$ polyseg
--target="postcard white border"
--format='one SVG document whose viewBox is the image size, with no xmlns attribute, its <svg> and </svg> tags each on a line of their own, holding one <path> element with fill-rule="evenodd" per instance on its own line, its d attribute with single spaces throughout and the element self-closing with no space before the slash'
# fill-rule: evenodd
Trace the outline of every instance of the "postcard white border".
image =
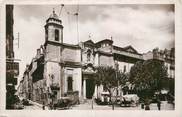
<svg viewBox="0 0 182 117">
<path fill-rule="evenodd" d="M 182 63 L 182 51 L 181 53 L 182 47 L 182 1 L 180 0 L 106 0 L 108 1 L 102 0 L 49 0 L 5 0 L 1 2 L 0 13 L 0 51 L 1 49 L 0 56 L 0 117 L 36 117 L 34 116 L 43 117 L 48 117 L 52 116 L 57 117 L 63 116 L 74 117 L 80 116 L 85 117 L 96 117 L 94 116 L 101 117 L 101 116 L 108 117 L 112 116 L 115 117 L 119 117 L 123 116 L 123 117 L 127 116 L 132 117 L 182 117 Z M 62 111 L 54 110 L 56 111 L 48 110 L 50 111 L 36 110 L 31 110 L 27 111 L 23 110 L 5 110 L 5 96 L 6 92 L 5 87 L 5 37 L 5 5 L 7 4 L 26 5 L 32 4 L 33 5 L 63 4 L 61 3 L 68 4 L 175 4 L 175 110 L 169 111 L 157 111 L 127 110 L 106 110 L 108 111 L 102 110 L 66 110 Z"/>
</svg>

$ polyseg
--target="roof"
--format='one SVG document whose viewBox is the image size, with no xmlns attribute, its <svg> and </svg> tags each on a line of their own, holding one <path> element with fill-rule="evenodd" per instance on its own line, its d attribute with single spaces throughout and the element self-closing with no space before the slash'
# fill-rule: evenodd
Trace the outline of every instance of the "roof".
<svg viewBox="0 0 182 117">
<path fill-rule="evenodd" d="M 88 40 L 83 43 L 91 44 L 93 44 L 95 43 L 91 40 Z"/>
<path fill-rule="evenodd" d="M 62 22 L 59 18 L 59 16 L 55 13 L 54 9 L 53 11 L 49 17 L 46 21 L 46 23 L 57 25 L 63 27 L 61 24 Z M 56 21 L 56 24 L 55 22 L 53 23 L 52 21 Z M 47 26 L 46 24 L 45 27 Z"/>
<path fill-rule="evenodd" d="M 84 46 L 85 45 L 95 46 L 95 44 L 92 40 L 88 40 L 84 42 Z"/>
<path fill-rule="evenodd" d="M 99 44 L 105 42 L 113 43 L 113 40 L 109 39 L 105 39 L 103 40 L 102 40 L 96 43 L 97 44 Z"/>
<path fill-rule="evenodd" d="M 56 14 L 54 10 L 53 10 L 52 14 L 48 17 L 50 18 L 59 19 L 58 15 Z"/>
<path fill-rule="evenodd" d="M 141 54 L 139 53 L 138 53 L 136 49 L 135 49 L 130 45 L 125 47 L 121 48 L 123 47 L 113 46 L 113 50 L 114 49 L 118 51 L 124 51 L 136 54 Z"/>
<path fill-rule="evenodd" d="M 138 53 L 137 50 L 136 50 L 130 45 L 123 48 L 126 50 L 131 50 L 131 52 L 136 53 Z"/>
</svg>

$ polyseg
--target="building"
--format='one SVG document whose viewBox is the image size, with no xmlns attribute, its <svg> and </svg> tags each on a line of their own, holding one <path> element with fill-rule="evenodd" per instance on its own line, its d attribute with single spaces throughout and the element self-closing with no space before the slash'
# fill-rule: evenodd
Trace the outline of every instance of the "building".
<svg viewBox="0 0 182 117">
<path fill-rule="evenodd" d="M 95 85 L 93 81 L 93 76 L 95 72 L 95 68 L 98 66 L 111 66 L 114 68 L 118 67 L 118 70 L 122 71 L 126 73 L 130 71 L 130 69 L 135 62 L 139 61 L 143 61 L 142 54 L 139 53 L 131 46 L 124 47 L 124 48 L 116 46 L 113 45 L 113 41 L 110 39 L 105 39 L 95 43 L 91 40 L 86 41 L 81 44 L 82 50 L 82 65 L 83 65 L 82 69 L 82 73 L 83 87 L 82 86 L 83 91 L 83 95 L 85 99 L 88 98 L 92 98 L 93 95 L 95 90 Z"/>
<path fill-rule="evenodd" d="M 150 51 L 144 54 L 143 53 L 143 58 L 144 60 L 153 59 L 160 60 L 158 61 L 164 62 L 164 64 L 167 68 L 168 78 L 174 79 L 175 77 L 175 50 L 176 49 L 172 48 L 169 50 L 167 49 L 163 50 L 159 50 L 159 48 L 155 48 L 155 49 L 152 50 L 154 51 Z"/>
<path fill-rule="evenodd" d="M 13 105 L 15 102 L 15 95 L 14 95 L 16 91 L 15 89 L 15 85 L 17 85 L 17 78 L 19 74 L 19 64 L 14 57 L 13 40 L 14 40 L 13 35 L 13 22 L 14 24 L 13 15 L 13 5 L 6 5 L 6 109 L 13 109 Z"/>
<path fill-rule="evenodd" d="M 80 100 L 79 101 L 92 98 L 95 92 L 95 84 L 93 78 L 96 71 L 95 68 L 99 66 L 111 66 L 121 71 L 126 73 L 130 71 L 131 67 L 138 61 L 144 61 L 150 59 L 161 59 L 160 57 L 156 58 L 155 55 L 155 51 L 144 54 L 139 53 L 132 46 L 120 47 L 113 45 L 113 39 L 105 39 L 98 42 L 94 42 L 90 40 L 83 42 L 78 43 L 80 44 L 75 45 L 63 43 L 63 28 L 62 21 L 58 17 L 54 10 L 50 17 L 46 20 L 45 31 L 45 42 L 43 46 L 42 44 L 38 50 L 37 48 L 37 54 L 32 60 L 30 64 L 26 69 L 23 78 L 22 85 L 21 85 L 26 98 L 41 103 L 49 104 L 54 103 L 59 99 L 66 96 L 70 96 Z M 167 58 L 162 58 L 166 63 L 174 66 L 174 58 L 167 61 Z"/>
</svg>

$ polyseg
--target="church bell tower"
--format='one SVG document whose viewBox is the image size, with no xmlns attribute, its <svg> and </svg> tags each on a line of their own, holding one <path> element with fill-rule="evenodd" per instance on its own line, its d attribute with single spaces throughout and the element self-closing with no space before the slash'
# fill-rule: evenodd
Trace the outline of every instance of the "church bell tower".
<svg viewBox="0 0 182 117">
<path fill-rule="evenodd" d="M 53 11 L 52 13 L 46 21 L 45 30 L 45 39 L 46 43 L 48 41 L 59 43 L 63 43 L 63 27 L 62 22 L 59 18 L 57 14 L 56 14 L 54 10 Z"/>
</svg>

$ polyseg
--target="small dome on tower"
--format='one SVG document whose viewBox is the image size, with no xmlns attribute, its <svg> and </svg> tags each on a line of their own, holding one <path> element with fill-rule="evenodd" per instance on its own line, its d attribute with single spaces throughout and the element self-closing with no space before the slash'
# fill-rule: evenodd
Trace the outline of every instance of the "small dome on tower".
<svg viewBox="0 0 182 117">
<path fill-rule="evenodd" d="M 54 9 L 53 8 L 53 13 L 48 17 L 50 18 L 59 19 L 58 15 L 56 14 Z"/>
</svg>

